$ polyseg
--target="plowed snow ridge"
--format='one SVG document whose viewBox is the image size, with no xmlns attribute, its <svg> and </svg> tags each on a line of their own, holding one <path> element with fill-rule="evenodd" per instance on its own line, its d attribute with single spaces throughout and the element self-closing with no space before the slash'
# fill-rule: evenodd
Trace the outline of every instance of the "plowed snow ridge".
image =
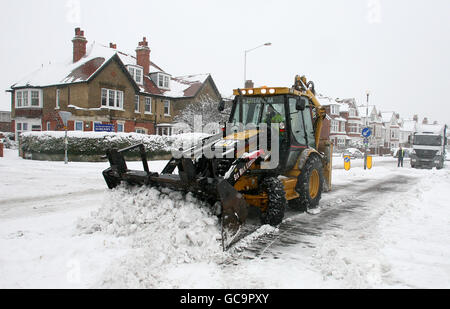
<svg viewBox="0 0 450 309">
<path fill-rule="evenodd" d="M 196 199 L 190 194 L 185 195 L 181 193 L 145 187 L 141 188 L 135 188 L 123 186 L 113 191 L 105 200 L 102 207 L 88 218 L 80 219 L 78 223 L 78 230 L 82 233 L 105 233 L 130 239 L 130 253 L 113 263 L 100 284 L 107 287 L 143 287 L 147 288 L 156 287 L 160 288 L 164 286 L 164 281 L 165 268 L 176 264 L 209 261 L 213 262 L 224 258 L 220 242 L 220 232 L 217 217 L 211 214 L 204 203 Z"/>
</svg>

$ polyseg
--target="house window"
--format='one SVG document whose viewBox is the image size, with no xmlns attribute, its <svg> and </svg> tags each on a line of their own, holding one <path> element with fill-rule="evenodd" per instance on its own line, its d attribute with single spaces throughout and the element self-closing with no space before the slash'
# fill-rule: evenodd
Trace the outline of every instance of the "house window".
<svg viewBox="0 0 450 309">
<path fill-rule="evenodd" d="M 39 93 L 41 92 L 37 91 L 31 91 L 31 106 L 35 107 L 39 107 L 40 106 L 39 97 Z"/>
<path fill-rule="evenodd" d="M 83 122 L 81 121 L 75 121 L 75 131 L 83 131 Z"/>
<path fill-rule="evenodd" d="M 117 132 L 119 133 L 123 133 L 124 131 L 124 123 L 122 122 L 117 122 Z"/>
<path fill-rule="evenodd" d="M 339 121 L 332 119 L 331 122 L 331 132 L 336 133 L 339 131 Z"/>
<path fill-rule="evenodd" d="M 49 131 L 51 130 L 51 123 L 48 121 L 46 124 L 46 130 Z"/>
<path fill-rule="evenodd" d="M 169 116 L 171 115 L 170 112 L 170 101 L 166 100 L 164 102 L 164 112 L 165 116 Z"/>
<path fill-rule="evenodd" d="M 140 107 L 139 109 L 140 101 L 139 95 L 135 95 L 135 112 L 139 113 Z"/>
<path fill-rule="evenodd" d="M 17 123 L 16 125 L 16 129 L 17 131 L 21 131 L 22 129 L 22 123 Z"/>
<path fill-rule="evenodd" d="M 141 134 L 146 134 L 146 129 L 142 128 L 136 128 L 135 131 L 136 133 Z"/>
<path fill-rule="evenodd" d="M 28 123 L 23 123 L 22 125 L 22 129 L 23 131 L 27 131 L 28 129 Z"/>
<path fill-rule="evenodd" d="M 339 115 L 339 106 L 337 105 L 331 105 L 330 110 L 331 108 L 331 114 L 334 115 Z"/>
<path fill-rule="evenodd" d="M 135 83 L 142 84 L 143 82 L 143 71 L 141 68 L 130 66 L 128 66 L 128 70 L 133 79 L 137 82 Z"/>
<path fill-rule="evenodd" d="M 101 91 L 101 105 L 102 107 L 106 107 L 112 109 L 123 109 L 123 106 L 124 96 L 122 91 L 107 89 L 103 88 Z"/>
<path fill-rule="evenodd" d="M 152 114 L 152 99 L 148 97 L 146 97 L 145 100 L 145 113 Z"/>
<path fill-rule="evenodd" d="M 350 108 L 349 111 L 349 116 L 352 117 L 356 117 L 356 110 L 352 108 Z"/>
<path fill-rule="evenodd" d="M 40 90 L 33 90 L 27 89 L 29 90 L 22 90 L 16 91 L 16 108 L 38 107 L 42 107 L 41 92 Z"/>
<path fill-rule="evenodd" d="M 59 109 L 60 107 L 60 89 L 57 89 L 56 92 L 56 108 Z"/>
<path fill-rule="evenodd" d="M 23 92 L 21 91 L 17 91 L 16 96 L 16 107 L 18 108 L 22 107 L 23 101 L 22 102 Z"/>
<path fill-rule="evenodd" d="M 170 89 L 170 77 L 168 75 L 162 74 L 158 74 L 158 87 L 161 88 Z"/>
<path fill-rule="evenodd" d="M 41 125 L 32 125 L 32 131 L 41 131 Z"/>
<path fill-rule="evenodd" d="M 115 101 L 116 95 L 116 91 L 112 90 L 109 90 L 108 93 L 109 98 L 108 96 L 109 107 L 115 107 L 115 105 L 116 99 Z"/>
</svg>

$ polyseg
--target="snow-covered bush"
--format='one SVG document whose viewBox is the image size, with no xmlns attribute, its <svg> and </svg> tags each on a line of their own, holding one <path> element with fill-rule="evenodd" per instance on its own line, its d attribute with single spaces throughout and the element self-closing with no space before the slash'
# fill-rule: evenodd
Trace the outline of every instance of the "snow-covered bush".
<svg viewBox="0 0 450 309">
<path fill-rule="evenodd" d="M 107 149 L 115 148 L 120 149 L 141 143 L 145 145 L 147 152 L 156 155 L 167 154 L 174 150 L 178 150 L 185 145 L 194 144 L 208 136 L 204 134 L 186 134 L 170 136 L 148 135 L 133 133 L 120 133 L 80 132 L 70 131 L 68 134 L 68 153 L 75 155 L 104 155 Z M 21 134 L 21 147 L 24 152 L 29 153 L 60 154 L 64 154 L 64 140 L 65 132 L 46 131 L 48 132 L 27 132 Z"/>
</svg>

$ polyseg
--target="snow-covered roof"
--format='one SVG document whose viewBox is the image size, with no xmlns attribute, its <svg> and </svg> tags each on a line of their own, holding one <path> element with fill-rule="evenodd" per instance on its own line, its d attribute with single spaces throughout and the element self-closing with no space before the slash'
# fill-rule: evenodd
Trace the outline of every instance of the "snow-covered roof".
<svg viewBox="0 0 450 309">
<path fill-rule="evenodd" d="M 196 74 L 198 75 L 193 75 L 177 77 L 172 77 L 170 84 L 170 90 L 166 91 L 163 91 L 163 95 L 175 98 L 186 97 L 190 97 L 194 96 L 203 85 L 207 79 L 211 74 Z"/>
<path fill-rule="evenodd" d="M 392 119 L 395 115 L 395 113 L 393 112 L 380 112 L 381 118 L 383 123 L 387 123 L 392 121 Z"/>
<path fill-rule="evenodd" d="M 45 65 L 30 74 L 15 84 L 10 88 L 37 87 L 45 87 L 83 82 L 87 81 L 104 67 L 107 62 L 113 57 L 117 55 L 124 65 L 137 65 L 137 60 L 135 56 L 128 54 L 95 42 L 88 46 L 85 56 L 77 62 L 73 63 L 73 59 L 68 59 L 64 62 Z M 193 97 L 199 91 L 210 74 L 199 74 L 177 77 L 171 77 L 170 90 L 165 90 L 158 87 L 149 76 L 144 76 L 144 80 L 143 85 L 137 85 L 142 93 L 164 96 L 172 98 Z M 150 65 L 150 74 L 161 72 L 167 74 L 162 68 L 151 62 Z"/>
<path fill-rule="evenodd" d="M 334 104 L 339 104 L 336 101 L 329 97 L 326 97 L 319 94 L 316 98 L 322 106 L 328 106 Z"/>
<path fill-rule="evenodd" d="M 417 125 L 416 121 L 412 120 L 404 120 L 403 123 L 402 130 L 405 131 L 411 132 L 415 131 Z"/>
<path fill-rule="evenodd" d="M 63 62 L 45 65 L 28 75 L 12 86 L 13 88 L 24 87 L 41 87 L 73 83 L 82 82 L 86 81 L 99 70 L 103 67 L 104 64 L 116 54 L 118 54 L 120 58 L 125 65 L 130 64 L 136 64 L 136 60 L 133 61 L 132 56 L 119 52 L 116 50 L 94 42 L 87 48 L 85 57 L 74 63 L 72 59 L 68 59 Z"/>
<path fill-rule="evenodd" d="M 360 116 L 361 117 L 365 118 L 366 117 L 367 107 L 366 105 L 361 105 L 356 108 L 358 108 L 358 112 Z M 374 112 L 375 106 L 376 105 L 369 105 L 368 108 L 368 113 L 369 117 Z"/>
</svg>

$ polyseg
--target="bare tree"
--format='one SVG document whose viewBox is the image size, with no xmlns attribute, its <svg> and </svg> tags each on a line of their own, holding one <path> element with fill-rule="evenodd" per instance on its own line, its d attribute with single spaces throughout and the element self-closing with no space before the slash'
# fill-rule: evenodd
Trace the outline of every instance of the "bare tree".
<svg viewBox="0 0 450 309">
<path fill-rule="evenodd" d="M 223 112 L 218 111 L 219 102 L 215 100 L 208 95 L 202 95 L 198 101 L 189 104 L 174 118 L 175 122 L 186 124 L 189 126 L 192 131 L 196 128 L 200 128 L 209 131 L 214 131 L 221 121 L 222 122 L 227 121 L 229 113 L 230 113 L 231 107 L 227 106 Z M 201 127 L 199 123 L 194 123 L 199 120 L 201 116 Z"/>
</svg>

